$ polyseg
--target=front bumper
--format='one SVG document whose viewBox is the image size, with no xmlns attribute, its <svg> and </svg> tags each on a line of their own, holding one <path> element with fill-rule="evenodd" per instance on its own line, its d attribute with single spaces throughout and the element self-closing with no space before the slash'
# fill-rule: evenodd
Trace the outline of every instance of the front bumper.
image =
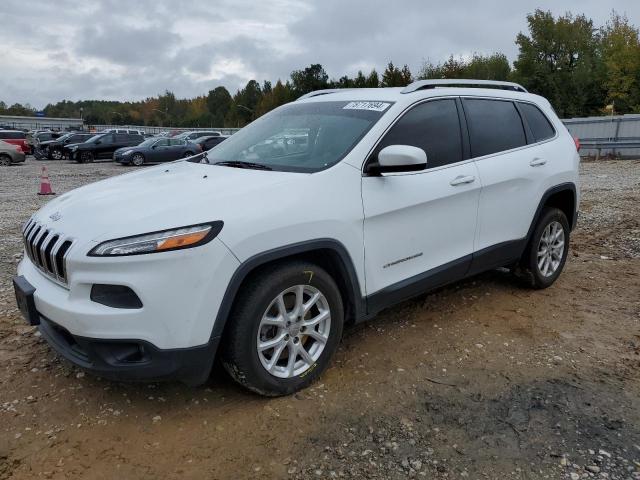
<svg viewBox="0 0 640 480">
<path fill-rule="evenodd" d="M 39 330 L 42 336 L 57 353 L 75 365 L 98 376 L 117 381 L 161 381 L 176 380 L 191 386 L 202 385 L 208 378 L 215 358 L 219 337 L 213 338 L 205 345 L 197 347 L 177 349 L 159 349 L 147 341 L 131 339 L 114 339 L 110 340 L 91 338 L 74 335 L 56 323 L 40 315 Z"/>
<path fill-rule="evenodd" d="M 66 259 L 67 283 L 66 287 L 55 282 L 25 256 L 18 266 L 17 273 L 22 276 L 35 288 L 34 303 L 39 314 L 65 329 L 73 336 L 105 340 L 135 339 L 146 342 L 160 349 L 180 349 L 204 346 L 210 341 L 214 322 L 228 283 L 240 263 L 218 238 L 206 244 L 196 248 L 144 255 L 108 258 L 90 257 L 85 254 L 94 244 L 72 246 Z M 118 308 L 91 300 L 92 287 L 97 284 L 129 287 L 138 297 L 142 304 L 141 308 Z"/>
<path fill-rule="evenodd" d="M 113 161 L 123 164 L 127 164 L 131 163 L 131 155 L 125 155 L 117 153 L 114 153 L 113 157 Z"/>
</svg>

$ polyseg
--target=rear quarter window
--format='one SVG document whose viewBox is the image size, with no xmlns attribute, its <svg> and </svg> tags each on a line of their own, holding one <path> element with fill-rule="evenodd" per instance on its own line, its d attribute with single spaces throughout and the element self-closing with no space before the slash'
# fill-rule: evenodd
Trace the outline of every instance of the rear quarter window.
<svg viewBox="0 0 640 480">
<path fill-rule="evenodd" d="M 552 125 L 548 119 L 537 106 L 529 103 L 519 103 L 520 109 L 529 127 L 536 143 L 551 138 L 555 135 L 555 131 Z"/>
<path fill-rule="evenodd" d="M 478 99 L 465 98 L 463 102 L 469 129 L 472 157 L 478 157 L 517 148 L 527 144 L 525 132 L 522 120 L 513 102 L 508 100 Z"/>
</svg>

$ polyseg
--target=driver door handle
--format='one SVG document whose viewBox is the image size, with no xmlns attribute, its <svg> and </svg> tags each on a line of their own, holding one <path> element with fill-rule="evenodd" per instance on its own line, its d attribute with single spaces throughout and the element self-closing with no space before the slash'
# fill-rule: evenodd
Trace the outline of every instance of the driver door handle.
<svg viewBox="0 0 640 480">
<path fill-rule="evenodd" d="M 475 177 L 471 175 L 463 176 L 465 175 L 460 175 L 450 181 L 450 185 L 452 186 L 456 186 L 460 185 L 473 183 L 475 181 Z"/>
<path fill-rule="evenodd" d="M 542 166 L 546 164 L 547 162 L 546 160 L 538 157 L 536 157 L 530 161 L 529 165 L 533 167 Z"/>
</svg>

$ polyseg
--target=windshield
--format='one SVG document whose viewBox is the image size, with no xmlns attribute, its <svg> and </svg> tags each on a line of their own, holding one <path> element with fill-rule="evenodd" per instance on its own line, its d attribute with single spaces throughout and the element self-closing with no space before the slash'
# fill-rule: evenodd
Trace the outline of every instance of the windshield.
<svg viewBox="0 0 640 480">
<path fill-rule="evenodd" d="M 60 141 L 64 141 L 65 140 L 73 135 L 72 133 L 65 133 L 57 138 L 56 140 Z"/>
<path fill-rule="evenodd" d="M 106 134 L 97 134 L 99 135 L 94 135 L 94 136 L 86 140 L 85 143 L 94 143 L 105 135 Z"/>
<path fill-rule="evenodd" d="M 154 137 L 147 139 L 141 143 L 136 146 L 138 147 L 149 147 L 158 142 L 158 138 L 152 138 Z"/>
<path fill-rule="evenodd" d="M 265 166 L 272 170 L 302 172 L 316 172 L 334 165 L 346 155 L 381 117 L 392 103 L 386 102 L 335 102 L 291 103 L 269 113 L 250 124 L 218 145 L 207 153 L 207 161 L 212 164 L 223 162 L 247 162 L 259 166 Z"/>
</svg>

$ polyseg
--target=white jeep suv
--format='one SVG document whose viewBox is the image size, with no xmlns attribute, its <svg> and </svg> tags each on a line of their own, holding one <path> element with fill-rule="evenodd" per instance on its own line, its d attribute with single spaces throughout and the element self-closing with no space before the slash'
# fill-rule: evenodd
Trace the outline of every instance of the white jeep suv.
<svg viewBox="0 0 640 480">
<path fill-rule="evenodd" d="M 198 156 L 93 183 L 60 196 L 39 210 L 24 226 L 25 254 L 14 281 L 18 304 L 27 319 L 64 358 L 105 378 L 139 380 L 177 379 L 191 385 L 205 383 L 217 354 L 236 381 L 264 395 L 288 394 L 311 384 L 326 368 L 341 339 L 343 325 L 368 319 L 384 308 L 426 291 L 503 265 L 524 272 L 534 288 L 548 288 L 558 277 L 566 261 L 570 233 L 577 219 L 579 157 L 573 140 L 546 100 L 511 82 L 451 81 L 419 81 L 403 88 L 325 90 L 311 93 L 260 118 L 208 152 Z"/>
</svg>

